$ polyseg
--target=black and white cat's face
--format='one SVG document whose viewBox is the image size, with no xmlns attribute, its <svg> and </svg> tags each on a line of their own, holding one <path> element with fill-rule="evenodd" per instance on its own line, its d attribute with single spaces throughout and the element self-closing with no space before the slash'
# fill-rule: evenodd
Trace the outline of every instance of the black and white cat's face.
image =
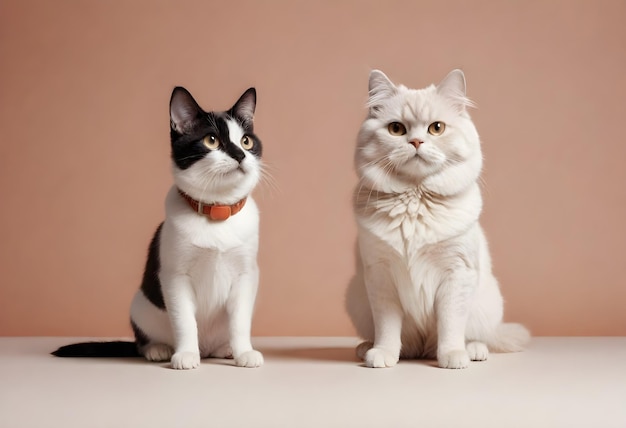
<svg viewBox="0 0 626 428">
<path fill-rule="evenodd" d="M 188 91 L 181 87 L 175 87 L 170 101 L 171 153 L 175 183 L 183 191 L 193 197 L 207 203 L 233 203 L 250 194 L 260 179 L 261 168 L 262 143 L 254 133 L 253 121 L 256 104 L 256 92 L 254 88 L 249 88 L 227 112 L 206 112 L 202 110 Z"/>
<path fill-rule="evenodd" d="M 432 85 L 424 89 L 414 90 L 392 83 L 382 72 L 375 70 L 370 76 L 369 114 L 361 128 L 356 156 L 357 167 L 360 174 L 366 176 L 372 186 L 387 191 L 396 190 L 406 184 L 414 185 L 422 183 L 430 177 L 437 175 L 445 181 L 464 180 L 459 174 L 459 166 L 464 165 L 462 173 L 474 181 L 481 168 L 481 155 L 478 134 L 465 108 L 471 103 L 465 96 L 465 78 L 460 70 L 452 71 L 438 86 Z M 453 187 L 462 183 L 450 183 Z"/>
</svg>

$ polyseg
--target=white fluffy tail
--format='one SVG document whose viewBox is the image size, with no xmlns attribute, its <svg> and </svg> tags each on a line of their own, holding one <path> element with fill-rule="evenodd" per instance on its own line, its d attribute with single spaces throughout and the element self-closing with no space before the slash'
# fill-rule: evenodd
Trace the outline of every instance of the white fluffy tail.
<svg viewBox="0 0 626 428">
<path fill-rule="evenodd" d="M 487 344 L 490 351 L 503 353 L 504 352 L 519 352 L 523 350 L 530 340 L 530 333 L 523 325 L 515 323 L 502 323 L 497 328 L 495 334 Z"/>
</svg>

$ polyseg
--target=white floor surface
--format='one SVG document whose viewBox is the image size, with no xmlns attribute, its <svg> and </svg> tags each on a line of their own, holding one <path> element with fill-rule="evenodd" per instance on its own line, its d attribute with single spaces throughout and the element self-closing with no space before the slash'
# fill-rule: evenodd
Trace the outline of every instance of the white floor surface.
<svg viewBox="0 0 626 428">
<path fill-rule="evenodd" d="M 255 369 L 236 368 L 230 360 L 204 360 L 199 368 L 191 371 L 175 371 L 160 363 L 150 363 L 140 359 L 63 359 L 48 354 L 60 345 L 86 340 L 82 338 L 6 338 L 0 338 L 0 428 L 37 427 L 217 427 L 462 427 L 501 428 L 524 427 L 555 427 L 626 428 L 626 338 L 534 338 L 528 350 L 517 354 L 492 354 L 487 362 L 474 362 L 465 370 L 438 369 L 434 361 L 401 361 L 398 366 L 388 369 L 370 369 L 361 366 L 354 353 L 355 338 L 254 338 L 254 344 L 265 355 L 265 366 Z"/>
</svg>

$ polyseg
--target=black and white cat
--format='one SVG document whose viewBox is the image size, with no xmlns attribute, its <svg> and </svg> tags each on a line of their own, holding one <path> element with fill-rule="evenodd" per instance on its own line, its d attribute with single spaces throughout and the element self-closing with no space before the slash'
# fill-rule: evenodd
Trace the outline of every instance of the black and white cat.
<svg viewBox="0 0 626 428">
<path fill-rule="evenodd" d="M 263 355 L 252 348 L 250 337 L 252 314 L 257 291 L 259 273 L 257 263 L 259 213 L 251 194 L 261 177 L 262 143 L 253 131 L 253 120 L 256 104 L 256 90 L 249 88 L 229 110 L 224 112 L 204 112 L 186 89 L 178 87 L 173 90 L 170 102 L 171 152 L 174 183 L 166 197 L 166 219 L 158 228 L 151 243 L 142 283 L 132 302 L 130 315 L 136 342 L 79 343 L 62 347 L 52 354 L 64 357 L 142 355 L 150 361 L 170 361 L 174 369 L 196 369 L 202 357 L 233 358 L 237 366 L 256 367 L 263 365 Z"/>
</svg>

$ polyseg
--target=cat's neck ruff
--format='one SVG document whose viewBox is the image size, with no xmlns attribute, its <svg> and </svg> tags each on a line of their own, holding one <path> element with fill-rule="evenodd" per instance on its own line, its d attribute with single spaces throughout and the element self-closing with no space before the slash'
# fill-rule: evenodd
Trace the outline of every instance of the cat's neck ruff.
<svg viewBox="0 0 626 428">
<path fill-rule="evenodd" d="M 192 209 L 200 215 L 203 215 L 214 221 L 224 221 L 241 211 L 247 200 L 247 196 L 234 204 L 230 205 L 222 204 L 207 204 L 193 198 L 186 193 L 179 189 L 178 190 L 179 195 L 186 201 Z"/>
<path fill-rule="evenodd" d="M 381 209 L 393 211 L 393 207 L 399 204 L 411 206 L 412 210 L 417 208 L 415 204 L 430 206 L 434 205 L 447 206 L 453 205 L 458 201 L 464 199 L 466 195 L 475 191 L 476 183 L 471 183 L 473 184 L 453 194 L 443 195 L 420 186 L 408 187 L 400 191 L 384 191 L 364 185 L 358 187 L 354 201 L 357 212 L 363 214 L 372 210 L 377 211 Z"/>
<path fill-rule="evenodd" d="M 354 197 L 354 209 L 359 227 L 391 245 L 399 253 L 408 257 L 415 250 L 423 245 L 437 243 L 465 233 L 477 223 L 482 209 L 482 200 L 478 183 L 474 184 L 463 191 L 450 195 L 443 196 L 419 187 L 396 193 L 388 193 L 363 187 L 357 190 Z"/>
</svg>

